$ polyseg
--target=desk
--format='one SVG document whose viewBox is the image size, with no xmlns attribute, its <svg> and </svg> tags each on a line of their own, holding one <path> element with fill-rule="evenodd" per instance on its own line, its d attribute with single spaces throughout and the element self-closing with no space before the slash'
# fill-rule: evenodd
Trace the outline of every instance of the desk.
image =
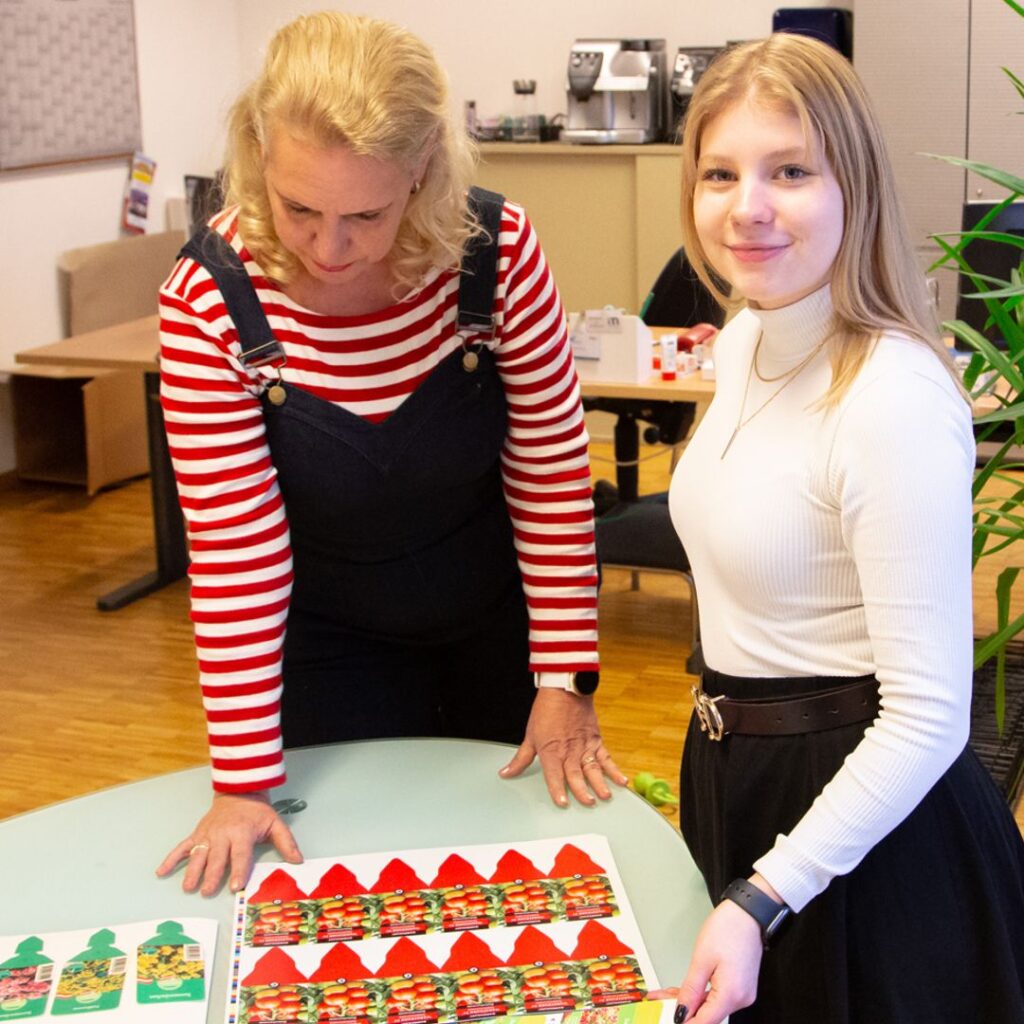
<svg viewBox="0 0 1024 1024">
<path fill-rule="evenodd" d="M 275 795 L 304 799 L 309 808 L 288 820 L 306 857 L 539 838 L 594 832 L 607 836 L 661 984 L 676 985 L 683 977 L 700 923 L 711 907 L 706 890 L 681 838 L 662 816 L 633 793 L 617 790 L 611 802 L 591 809 L 574 804 L 563 810 L 552 805 L 536 764 L 519 780 L 501 781 L 495 773 L 509 758 L 511 747 L 478 741 L 420 739 L 364 741 L 291 751 L 288 755 L 289 783 Z M 216 917 L 219 929 L 208 1022 L 223 1022 L 233 896 L 224 890 L 209 900 L 180 891 L 180 875 L 159 881 L 152 871 L 175 840 L 188 833 L 209 801 L 209 770 L 200 768 L 117 787 L 0 822 L 0 902 L 4 934 L 38 933 L 178 916 Z M 276 852 L 264 848 L 260 860 L 278 860 Z"/>
<path fill-rule="evenodd" d="M 152 508 L 157 569 L 99 598 L 96 603 L 100 610 L 112 611 L 182 578 L 187 570 L 188 561 L 184 527 L 169 455 L 159 399 L 158 353 L 159 349 L 159 316 L 153 315 L 68 338 L 58 342 L 17 353 L 15 361 L 26 364 L 51 364 L 95 369 L 106 368 L 142 371 L 144 378 Z"/>
<path fill-rule="evenodd" d="M 686 421 L 692 422 L 696 405 L 710 402 L 714 395 L 715 382 L 703 379 L 699 372 L 678 377 L 675 381 L 664 381 L 656 374 L 643 384 L 594 380 L 580 381 L 585 409 L 615 413 L 614 444 L 619 502 L 634 502 L 638 500 L 638 475 L 639 441 L 637 419 L 649 421 L 654 418 L 664 423 L 667 415 L 680 426 L 688 426 Z"/>
<path fill-rule="evenodd" d="M 185 576 L 188 564 L 184 527 L 159 404 L 158 354 L 159 350 L 159 317 L 153 315 L 17 353 L 16 362 L 27 364 L 51 364 L 89 368 L 135 369 L 144 373 L 145 383 L 156 570 L 99 598 L 96 606 L 105 611 L 115 610 Z M 668 383 L 653 375 L 646 384 L 602 381 L 581 382 L 582 395 L 595 408 L 605 401 L 618 418 L 615 430 L 616 461 L 621 464 L 617 474 L 621 500 L 636 500 L 638 474 L 635 465 L 639 452 L 636 418 L 651 403 L 697 403 L 710 401 L 714 393 L 714 382 L 702 380 L 699 374 L 690 374 Z"/>
</svg>

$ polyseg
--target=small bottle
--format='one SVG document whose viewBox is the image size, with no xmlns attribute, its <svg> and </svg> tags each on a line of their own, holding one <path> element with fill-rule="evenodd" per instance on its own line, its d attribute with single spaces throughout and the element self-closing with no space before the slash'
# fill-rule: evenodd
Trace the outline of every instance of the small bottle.
<svg viewBox="0 0 1024 1024">
<path fill-rule="evenodd" d="M 466 100 L 464 106 L 464 117 L 466 133 L 470 138 L 475 139 L 478 137 L 477 113 L 475 100 Z"/>
<path fill-rule="evenodd" d="M 677 374 L 677 346 L 678 340 L 676 334 L 666 334 L 661 336 L 661 380 L 666 381 L 675 381 Z"/>
<path fill-rule="evenodd" d="M 536 80 L 528 79 L 514 80 L 515 106 L 513 120 L 513 141 L 520 142 L 540 142 L 540 119 L 537 112 L 536 103 Z"/>
</svg>

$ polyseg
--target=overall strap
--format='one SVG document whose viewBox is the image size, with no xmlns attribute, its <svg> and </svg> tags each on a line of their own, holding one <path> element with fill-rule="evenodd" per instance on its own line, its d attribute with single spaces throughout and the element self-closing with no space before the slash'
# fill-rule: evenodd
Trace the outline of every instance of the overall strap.
<svg viewBox="0 0 1024 1024">
<path fill-rule="evenodd" d="M 237 330 L 241 347 L 241 361 L 249 370 L 272 364 L 277 366 L 284 365 L 285 353 L 274 337 L 251 280 L 239 256 L 225 239 L 207 225 L 203 225 L 195 232 L 182 249 L 178 256 L 192 258 L 208 271 L 220 290 L 228 312 Z"/>
<path fill-rule="evenodd" d="M 469 191 L 469 206 L 484 230 L 469 241 L 461 265 L 458 302 L 457 333 L 461 335 L 475 334 L 492 338 L 494 333 L 493 302 L 497 283 L 498 239 L 504 199 L 502 195 L 474 186 Z"/>
</svg>

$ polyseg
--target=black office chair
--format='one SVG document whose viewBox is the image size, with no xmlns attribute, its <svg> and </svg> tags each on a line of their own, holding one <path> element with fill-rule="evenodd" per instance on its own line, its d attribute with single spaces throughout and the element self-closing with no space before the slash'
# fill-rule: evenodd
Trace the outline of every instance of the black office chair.
<svg viewBox="0 0 1024 1024">
<path fill-rule="evenodd" d="M 696 404 L 628 399 L 586 398 L 583 407 L 616 413 L 617 488 L 605 481 L 598 481 L 594 491 L 598 556 L 602 566 L 630 569 L 635 590 L 640 570 L 681 574 L 689 587 L 692 625 L 692 651 L 686 669 L 695 674 L 701 670 L 697 597 L 688 559 L 670 519 L 666 492 L 641 497 L 638 493 L 638 471 L 636 465 L 621 465 L 622 452 L 638 452 L 637 436 L 638 422 L 648 423 L 643 436 L 648 443 L 678 444 L 686 438 L 695 418 Z M 681 249 L 671 256 L 655 283 L 644 310 L 643 321 L 651 326 L 683 327 L 705 322 L 721 326 L 724 312 L 698 278 Z"/>
</svg>

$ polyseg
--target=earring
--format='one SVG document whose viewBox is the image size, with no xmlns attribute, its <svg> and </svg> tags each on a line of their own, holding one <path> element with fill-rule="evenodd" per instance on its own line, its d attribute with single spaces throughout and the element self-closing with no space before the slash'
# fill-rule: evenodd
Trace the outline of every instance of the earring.
<svg viewBox="0 0 1024 1024">
<path fill-rule="evenodd" d="M 413 184 L 409 192 L 414 195 L 420 191 L 421 187 L 421 184 L 418 180 L 413 182 Z"/>
</svg>

